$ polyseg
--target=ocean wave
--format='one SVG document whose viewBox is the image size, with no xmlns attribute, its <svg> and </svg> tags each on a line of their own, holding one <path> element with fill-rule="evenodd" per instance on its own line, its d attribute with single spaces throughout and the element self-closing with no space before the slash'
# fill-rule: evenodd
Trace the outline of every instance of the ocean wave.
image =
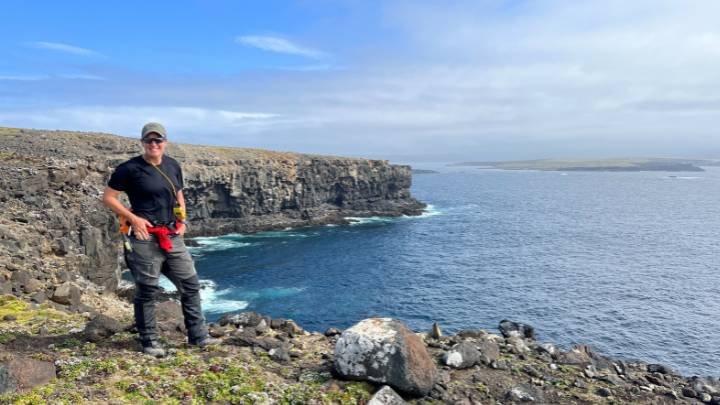
<svg viewBox="0 0 720 405">
<path fill-rule="evenodd" d="M 217 290 L 217 284 L 211 280 L 200 280 L 201 287 L 200 294 L 201 295 L 203 311 L 210 313 L 219 313 L 243 310 L 248 307 L 248 302 L 244 300 L 234 300 L 222 298 L 226 295 L 234 291 L 230 289 Z M 170 280 L 162 276 L 159 283 L 166 291 L 173 292 L 178 290 Z"/>
<path fill-rule="evenodd" d="M 363 225 L 368 224 L 389 223 L 407 220 L 413 220 L 431 217 L 439 215 L 442 215 L 442 211 L 436 209 L 434 205 L 428 204 L 421 214 L 413 216 L 404 215 L 397 217 L 385 217 L 381 216 L 363 217 L 345 217 L 345 219 L 349 221 L 351 226 Z"/>
<path fill-rule="evenodd" d="M 251 243 L 239 241 L 235 235 L 222 235 L 224 236 L 210 237 L 199 237 L 192 239 L 200 246 L 189 246 L 188 249 L 191 253 L 196 254 L 200 252 L 217 251 L 250 246 L 253 244 Z"/>
</svg>

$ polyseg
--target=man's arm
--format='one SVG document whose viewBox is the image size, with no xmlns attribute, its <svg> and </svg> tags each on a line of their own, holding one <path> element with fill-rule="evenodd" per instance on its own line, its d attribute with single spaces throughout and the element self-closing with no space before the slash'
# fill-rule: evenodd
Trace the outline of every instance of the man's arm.
<svg viewBox="0 0 720 405">
<path fill-rule="evenodd" d="M 147 228 L 153 225 L 145 219 L 135 215 L 120 202 L 118 198 L 121 192 L 110 187 L 106 187 L 104 191 L 102 202 L 107 206 L 115 213 L 126 218 L 130 221 L 134 234 L 138 239 L 145 240 L 149 240 L 149 233 L 147 232 Z"/>
<path fill-rule="evenodd" d="M 178 190 L 177 193 L 176 198 L 178 203 L 181 207 L 183 211 L 183 212 L 187 213 L 186 208 L 184 197 L 182 190 Z M 181 235 L 182 235 L 186 232 L 187 228 L 188 227 L 184 224 L 180 224 L 176 229 L 177 233 Z"/>
</svg>

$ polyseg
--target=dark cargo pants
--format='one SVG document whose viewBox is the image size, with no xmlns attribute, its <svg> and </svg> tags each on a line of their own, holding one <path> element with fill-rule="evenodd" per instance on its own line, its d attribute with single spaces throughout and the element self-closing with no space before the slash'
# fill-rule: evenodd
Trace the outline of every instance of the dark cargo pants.
<svg viewBox="0 0 720 405">
<path fill-rule="evenodd" d="M 152 341 L 158 338 L 156 329 L 155 306 L 160 291 L 159 282 L 159 277 L 162 272 L 176 287 L 180 295 L 183 315 L 189 342 L 194 343 L 208 335 L 201 309 L 200 284 L 192 258 L 185 245 L 182 236 L 173 235 L 171 238 L 173 247 L 170 252 L 163 251 L 159 246 L 155 237 L 151 235 L 151 239 L 144 241 L 130 236 L 132 251 L 126 253 L 127 264 L 135 280 L 136 288 L 134 299 L 134 312 L 136 324 L 140 338 L 144 342 Z"/>
</svg>

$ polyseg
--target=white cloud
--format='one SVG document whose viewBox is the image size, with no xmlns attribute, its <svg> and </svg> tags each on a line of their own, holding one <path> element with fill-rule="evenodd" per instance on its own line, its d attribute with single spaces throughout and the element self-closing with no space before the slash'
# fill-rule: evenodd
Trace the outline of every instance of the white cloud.
<svg viewBox="0 0 720 405">
<path fill-rule="evenodd" d="M 136 107 L 132 106 L 79 106 L 74 107 L 18 111 L 12 112 L 0 112 L 0 121 L 5 125 L 55 129 L 53 128 L 87 131 L 106 132 L 129 135 L 135 134 L 145 122 L 156 121 L 164 123 L 170 133 L 199 132 L 209 135 L 226 132 L 231 128 L 235 131 L 252 133 L 266 128 L 282 121 L 282 117 L 272 114 L 252 112 L 244 112 L 191 107 L 161 106 Z"/>
<path fill-rule="evenodd" d="M 0 75 L 0 80 L 15 81 L 32 81 L 45 80 L 50 78 L 46 75 Z"/>
<path fill-rule="evenodd" d="M 35 42 L 31 42 L 29 45 L 36 48 L 41 49 L 56 51 L 78 55 L 87 56 L 103 56 L 103 55 L 95 51 L 88 49 L 62 43 L 39 41 Z"/>
<path fill-rule="evenodd" d="M 328 56 L 325 52 L 318 50 L 301 46 L 283 38 L 268 36 L 254 36 L 240 36 L 235 38 L 235 41 L 239 44 L 253 47 L 272 52 L 296 55 L 302 56 L 315 59 L 320 59 Z"/>
</svg>

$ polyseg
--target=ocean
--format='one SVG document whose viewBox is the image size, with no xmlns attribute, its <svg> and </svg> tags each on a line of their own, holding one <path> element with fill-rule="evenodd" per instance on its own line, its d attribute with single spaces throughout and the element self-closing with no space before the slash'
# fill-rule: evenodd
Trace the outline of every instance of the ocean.
<svg viewBox="0 0 720 405">
<path fill-rule="evenodd" d="M 670 365 L 685 375 L 717 375 L 720 356 L 720 285 L 718 278 L 720 250 L 720 167 L 693 174 L 658 172 L 558 172 L 486 170 L 469 167 L 447 167 L 441 164 L 416 164 L 417 168 L 439 170 L 436 174 L 414 175 L 412 194 L 430 206 L 420 217 L 352 219 L 351 225 L 313 227 L 255 234 L 197 238 L 199 246 L 191 249 L 203 284 L 204 309 L 209 320 L 215 320 L 226 311 L 250 310 L 276 317 L 292 318 L 307 330 L 323 331 L 329 327 L 345 328 L 364 318 L 376 316 L 399 318 L 415 330 L 424 331 L 437 321 L 446 333 L 476 328 L 495 331 L 502 318 L 534 325 L 539 341 L 549 341 L 567 348 L 579 343 L 590 344 L 601 353 L 615 357 Z"/>
</svg>

